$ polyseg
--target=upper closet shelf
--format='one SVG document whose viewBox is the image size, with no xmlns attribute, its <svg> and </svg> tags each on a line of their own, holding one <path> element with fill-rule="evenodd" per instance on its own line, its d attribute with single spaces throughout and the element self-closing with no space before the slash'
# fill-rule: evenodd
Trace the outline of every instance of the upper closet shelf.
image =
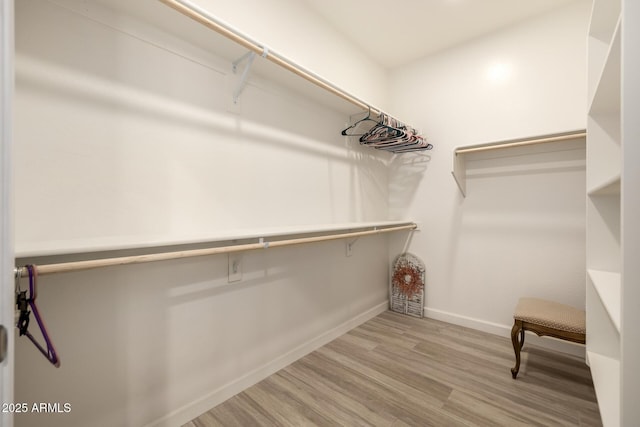
<svg viewBox="0 0 640 427">
<path fill-rule="evenodd" d="M 263 44 L 242 33 L 216 17 L 206 10 L 187 0 L 158 0 L 161 2 L 207 28 L 212 30 L 246 49 L 251 53 L 256 54 L 289 71 L 328 92 L 346 101 L 363 110 L 371 109 L 377 113 L 381 111 L 373 107 L 322 78 L 272 50 Z"/>
<path fill-rule="evenodd" d="M 345 101 L 362 110 L 366 110 L 371 122 L 375 123 L 366 134 L 358 135 L 361 144 L 395 153 L 429 150 L 433 147 L 413 128 L 356 97 L 323 78 L 270 49 L 263 44 L 256 41 L 225 23 L 207 11 L 187 0 L 159 0 L 164 4 L 243 47 L 249 51 L 233 62 L 233 69 L 235 73 L 240 64 L 244 63 L 244 68 L 233 94 L 233 102 L 236 103 L 246 83 L 247 77 L 257 55 L 307 81 L 326 92 Z M 343 131 L 342 135 L 348 135 Z"/>
<path fill-rule="evenodd" d="M 148 0 L 142 1 L 120 0 L 98 0 L 89 2 L 82 0 L 55 0 L 58 4 L 75 12 L 163 49 L 224 73 L 228 79 L 227 110 L 238 113 L 243 89 L 248 85 L 257 86 L 266 81 L 277 84 L 311 100 L 315 103 L 351 116 L 365 112 L 378 122 L 377 131 L 386 128 L 385 140 L 377 139 L 374 144 L 369 138 L 365 145 L 396 153 L 432 149 L 431 145 L 410 126 L 384 113 L 381 109 L 366 102 L 316 74 L 239 31 L 189 0 Z M 260 78 L 249 81 L 249 75 Z"/>
<path fill-rule="evenodd" d="M 534 145 L 573 140 L 581 138 L 586 138 L 586 130 L 577 130 L 575 131 L 544 135 L 530 138 L 510 140 L 488 143 L 458 147 L 454 151 L 453 167 L 452 174 L 463 196 L 466 197 L 466 170 L 465 155 L 474 153 Z"/>
</svg>

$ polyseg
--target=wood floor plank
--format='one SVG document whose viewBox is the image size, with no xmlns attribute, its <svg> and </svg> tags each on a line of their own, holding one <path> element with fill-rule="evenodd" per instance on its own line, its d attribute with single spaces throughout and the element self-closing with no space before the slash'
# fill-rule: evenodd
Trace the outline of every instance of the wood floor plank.
<svg viewBox="0 0 640 427">
<path fill-rule="evenodd" d="M 316 387 L 320 393 L 323 393 L 332 400 L 332 411 L 336 408 L 346 414 L 349 421 L 339 425 L 377 425 L 384 426 L 391 425 L 396 418 L 395 415 L 386 410 L 386 408 L 376 405 L 376 401 L 368 400 L 364 401 L 351 393 L 346 389 L 338 385 L 334 384 L 332 380 L 319 373 L 314 370 L 310 371 L 307 367 L 301 364 L 297 364 L 290 369 L 291 374 L 299 378 L 303 377 Z"/>
<path fill-rule="evenodd" d="M 405 336 L 401 333 L 389 329 L 382 325 L 374 323 L 366 323 L 358 327 L 353 333 L 353 335 L 379 343 L 386 343 L 409 348 L 414 346 L 419 341 L 413 338 Z"/>
<path fill-rule="evenodd" d="M 522 412 L 528 414 L 533 418 L 539 417 L 539 408 L 530 408 L 527 394 L 518 393 L 514 396 L 511 391 L 518 386 L 509 374 L 501 383 L 494 384 L 493 378 L 483 378 L 481 369 L 477 374 L 460 372 L 455 365 L 451 367 L 440 365 L 435 367 L 417 353 L 400 348 L 387 349 L 380 347 L 375 352 L 368 355 L 366 360 L 358 360 L 361 364 L 371 363 L 370 360 L 376 360 L 375 365 L 380 366 L 396 363 L 402 364 L 412 370 L 429 376 L 442 382 L 448 381 L 454 389 L 464 390 L 481 396 L 489 391 L 494 391 L 491 395 L 494 400 L 507 407 L 513 407 Z M 569 423 L 575 420 L 575 416 L 569 416 L 561 412 L 556 415 L 562 419 L 567 418 Z M 557 422 L 556 417 L 548 416 L 549 420 Z M 518 400 L 523 405 L 517 406 Z M 508 369 L 502 371 L 502 376 Z M 547 417 L 546 413 L 541 417 Z"/>
<path fill-rule="evenodd" d="M 515 426 L 523 425 L 600 427 L 601 423 L 589 370 L 582 360 L 575 357 L 541 349 L 525 344 L 518 380 L 511 379 L 510 369 L 514 363 L 513 347 L 509 339 L 429 319 L 421 319 L 390 312 L 385 312 L 299 360 L 192 421 L 183 427 L 242 426 L 384 426 L 395 427 L 418 426 Z"/>
<path fill-rule="evenodd" d="M 508 408 L 490 401 L 483 399 L 478 396 L 463 392 L 458 390 L 454 390 L 451 395 L 449 400 L 445 405 L 446 410 L 456 414 L 462 418 L 470 422 L 475 426 L 484 426 L 488 427 L 501 426 L 509 427 L 526 426 L 538 426 L 543 427 L 550 424 L 544 424 L 528 418 L 522 417 Z"/>
<path fill-rule="evenodd" d="M 334 341 L 316 352 L 325 355 L 330 349 L 336 353 L 351 357 L 357 364 L 352 368 L 359 371 L 364 367 L 369 368 L 368 377 L 375 379 L 377 374 L 380 374 L 387 378 L 392 378 L 408 386 L 407 393 L 415 391 L 420 391 L 432 400 L 436 402 L 440 407 L 448 397 L 451 391 L 451 387 L 442 382 L 425 375 L 421 372 L 414 370 L 403 364 L 394 361 L 382 360 L 376 357 L 377 348 L 370 352 L 364 353 L 353 352 L 350 348 L 344 346 L 338 341 Z"/>
<path fill-rule="evenodd" d="M 276 375 L 272 376 L 277 380 L 281 379 L 290 382 L 302 399 L 308 404 L 331 419 L 334 425 L 365 425 L 388 426 L 392 424 L 396 417 L 389 416 L 383 413 L 371 410 L 351 396 L 336 392 L 324 387 L 316 380 L 306 375 L 305 369 L 299 369 L 293 368 L 289 370 L 284 369 Z"/>
<path fill-rule="evenodd" d="M 355 335 L 347 333 L 337 339 L 347 342 L 350 344 L 361 348 L 367 350 L 371 350 L 376 347 L 379 343 L 374 341 L 359 337 Z"/>
<path fill-rule="evenodd" d="M 279 425 L 277 419 L 255 401 L 245 394 L 239 394 L 226 401 L 224 405 L 220 405 L 204 414 L 193 422 L 196 422 L 195 427 L 211 427 L 215 426 L 228 427 L 237 427 L 250 425 L 271 426 L 275 426 Z"/>
<path fill-rule="evenodd" d="M 341 392 L 353 396 L 371 410 L 383 413 L 416 425 L 423 421 L 421 409 L 409 404 L 405 398 L 389 388 L 382 386 L 365 376 L 345 367 L 338 365 L 329 366 L 325 363 L 327 359 L 315 352 L 298 361 L 307 369 L 314 370 L 319 374 L 318 380 L 336 385 L 336 392 Z"/>
<path fill-rule="evenodd" d="M 316 425 L 330 425 L 331 421 L 309 406 L 300 401 L 292 391 L 286 390 L 276 387 L 272 379 L 269 378 L 246 390 L 246 394 L 257 403 L 264 408 L 273 408 L 270 412 L 276 419 L 278 425 L 287 426 Z"/>
<path fill-rule="evenodd" d="M 391 372 L 379 370 L 377 366 L 372 366 L 366 363 L 362 363 L 362 358 L 355 357 L 338 352 L 331 348 L 326 347 L 318 350 L 319 353 L 328 357 L 345 366 L 366 376 L 381 387 L 388 388 L 394 393 L 404 396 L 410 402 L 416 405 L 424 406 L 428 409 L 434 409 L 441 408 L 451 392 L 451 388 L 442 386 L 430 388 L 415 388 Z"/>
<path fill-rule="evenodd" d="M 528 383 L 522 377 L 514 381 L 510 376 L 509 365 L 505 364 L 501 367 L 486 366 L 484 362 L 479 360 L 477 366 L 470 365 L 474 358 L 459 352 L 453 353 L 445 349 L 438 353 L 438 359 L 423 357 L 424 353 L 407 351 L 399 348 L 379 346 L 375 351 L 376 355 L 382 357 L 381 363 L 394 361 L 410 366 L 414 369 L 441 381 L 447 381 L 454 389 L 463 390 L 481 395 L 488 394 L 503 404 L 518 407 L 523 411 L 528 412 L 533 409 L 534 413 L 542 411 L 546 415 L 551 415 L 569 423 L 575 419 L 575 413 L 568 413 L 566 407 L 582 408 L 583 403 L 593 408 L 596 402 L 590 399 L 587 403 L 578 398 L 571 400 L 564 391 L 568 391 L 573 398 L 571 383 L 564 387 L 556 387 L 552 389 L 541 387 L 536 382 Z M 461 369 L 462 362 L 460 358 L 468 358 L 467 366 Z M 438 351 L 434 348 L 431 348 L 431 354 Z"/>
</svg>

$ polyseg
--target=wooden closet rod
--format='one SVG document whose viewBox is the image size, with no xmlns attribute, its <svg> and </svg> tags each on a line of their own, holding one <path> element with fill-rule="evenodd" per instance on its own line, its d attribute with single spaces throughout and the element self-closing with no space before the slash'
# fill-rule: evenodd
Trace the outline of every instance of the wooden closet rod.
<svg viewBox="0 0 640 427">
<path fill-rule="evenodd" d="M 498 143 L 493 143 L 489 145 L 484 145 L 472 147 L 459 148 L 455 150 L 455 154 L 461 154 L 507 148 L 530 145 L 534 145 L 578 138 L 582 137 L 586 137 L 586 131 L 578 131 L 575 132 L 559 135 L 523 140 L 509 142 L 509 141 Z"/>
<path fill-rule="evenodd" d="M 93 269 L 111 266 L 126 265 L 168 260 L 237 252 L 295 245 L 366 236 L 406 230 L 415 230 L 418 226 L 414 223 L 384 228 L 375 228 L 371 230 L 342 233 L 311 237 L 307 237 L 284 240 L 235 245 L 220 247 L 151 254 L 120 257 L 42 265 L 37 266 L 37 275 L 43 275 Z M 23 277 L 28 276 L 28 271 L 26 267 L 19 267 L 14 271 Z"/>
<path fill-rule="evenodd" d="M 341 98 L 365 110 L 369 110 L 376 115 L 380 115 L 381 111 L 371 106 L 327 81 L 276 53 L 245 35 L 234 29 L 210 14 L 206 11 L 187 0 L 158 0 L 166 5 L 212 30 L 237 43 L 255 53 L 288 70 L 321 88 L 328 91 Z"/>
</svg>

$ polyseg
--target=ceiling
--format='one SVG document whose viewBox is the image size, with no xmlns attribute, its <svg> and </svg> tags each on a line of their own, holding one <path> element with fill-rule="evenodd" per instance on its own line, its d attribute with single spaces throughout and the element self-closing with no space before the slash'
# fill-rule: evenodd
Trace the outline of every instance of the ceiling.
<svg viewBox="0 0 640 427">
<path fill-rule="evenodd" d="M 438 51 L 470 40 L 529 18 L 564 6 L 572 2 L 585 0 L 392 0 L 304 0 L 313 11 L 326 19 L 329 23 L 361 49 L 373 60 L 386 68 L 396 67 Z"/>
</svg>

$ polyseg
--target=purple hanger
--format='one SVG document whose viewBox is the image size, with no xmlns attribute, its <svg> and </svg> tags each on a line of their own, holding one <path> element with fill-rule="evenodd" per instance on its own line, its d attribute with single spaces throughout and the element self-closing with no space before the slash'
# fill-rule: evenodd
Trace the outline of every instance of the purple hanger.
<svg viewBox="0 0 640 427">
<path fill-rule="evenodd" d="M 20 310 L 20 318 L 17 326 L 21 336 L 26 335 L 30 340 L 49 361 L 52 364 L 56 367 L 60 367 L 60 362 L 52 342 L 50 338 L 45 325 L 40 315 L 36 304 L 37 290 L 37 268 L 33 265 L 26 265 L 29 275 L 29 291 L 30 297 L 26 299 L 26 291 L 18 293 L 17 298 L 17 304 Z M 36 340 L 31 333 L 27 330 L 29 322 L 29 312 L 26 306 L 27 302 L 34 315 L 46 344 L 46 349 L 39 343 Z"/>
</svg>

